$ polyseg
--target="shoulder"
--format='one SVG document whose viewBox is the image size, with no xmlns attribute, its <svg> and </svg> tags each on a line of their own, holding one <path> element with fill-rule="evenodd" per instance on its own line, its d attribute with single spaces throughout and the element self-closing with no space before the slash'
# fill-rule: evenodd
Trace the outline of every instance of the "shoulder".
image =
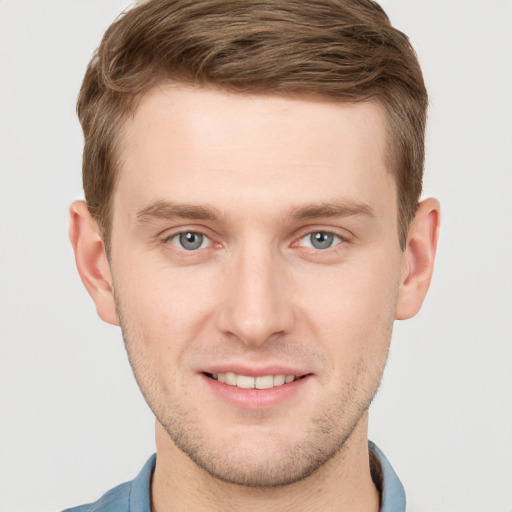
<svg viewBox="0 0 512 512">
<path fill-rule="evenodd" d="M 151 508 L 150 503 L 150 490 L 152 474 L 154 470 L 156 459 L 155 453 L 148 460 L 138 475 L 134 480 L 121 484 L 107 492 L 96 502 L 67 509 L 62 512 L 150 512 Z"/>
<path fill-rule="evenodd" d="M 96 502 L 83 505 L 67 509 L 62 512 L 129 512 L 129 498 L 132 482 L 127 482 L 117 486 L 106 493 Z"/>
</svg>

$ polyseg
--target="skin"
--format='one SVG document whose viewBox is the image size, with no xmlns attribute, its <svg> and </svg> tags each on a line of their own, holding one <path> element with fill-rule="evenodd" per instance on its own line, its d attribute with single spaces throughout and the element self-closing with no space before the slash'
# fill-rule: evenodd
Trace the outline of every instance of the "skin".
<svg viewBox="0 0 512 512">
<path fill-rule="evenodd" d="M 213 89 L 175 85 L 156 88 L 143 98 L 134 116 L 124 126 L 121 170 L 114 195 L 110 260 L 106 255 L 99 228 L 82 201 L 72 204 L 70 233 L 80 274 L 104 321 L 121 325 L 128 355 L 140 388 L 156 417 L 157 463 L 152 484 L 153 510 L 338 510 L 378 510 L 379 499 L 369 471 L 367 439 L 367 410 L 379 384 L 386 361 L 394 320 L 412 317 L 420 308 L 430 282 L 439 226 L 439 204 L 433 199 L 423 201 L 410 227 L 406 250 L 399 249 L 396 184 L 386 164 L 386 127 L 383 109 L 376 103 L 337 104 L 312 98 L 237 95 Z M 226 399 L 206 373 L 227 369 L 264 375 L 288 371 L 306 376 L 281 400 L 271 393 L 243 393 L 235 401 Z M 180 245 L 186 232 L 202 234 L 202 245 L 190 251 Z M 310 234 L 333 234 L 331 246 L 315 249 Z"/>
</svg>

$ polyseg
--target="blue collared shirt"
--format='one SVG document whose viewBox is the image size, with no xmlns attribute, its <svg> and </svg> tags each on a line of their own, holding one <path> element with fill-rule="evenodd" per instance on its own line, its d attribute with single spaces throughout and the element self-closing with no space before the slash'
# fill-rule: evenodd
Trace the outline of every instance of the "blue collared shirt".
<svg viewBox="0 0 512 512">
<path fill-rule="evenodd" d="M 151 512 L 150 492 L 151 480 L 156 461 L 155 453 L 146 463 L 139 474 L 134 480 L 122 484 L 112 489 L 102 496 L 97 502 L 68 509 L 62 512 Z M 387 459 L 377 446 L 370 441 L 369 447 L 380 467 L 381 507 L 379 512 L 405 512 L 406 503 L 404 489 L 398 477 Z"/>
</svg>

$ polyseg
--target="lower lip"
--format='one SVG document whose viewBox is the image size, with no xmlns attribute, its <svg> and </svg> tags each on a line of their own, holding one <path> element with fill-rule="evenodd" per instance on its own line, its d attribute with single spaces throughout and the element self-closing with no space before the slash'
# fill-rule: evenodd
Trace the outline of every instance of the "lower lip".
<svg viewBox="0 0 512 512">
<path fill-rule="evenodd" d="M 267 389 L 246 389 L 222 383 L 203 374 L 200 374 L 203 380 L 215 394 L 232 405 L 236 407 L 247 409 L 266 409 L 274 407 L 290 399 L 306 386 L 311 379 L 313 375 L 307 375 L 290 383 Z"/>
</svg>

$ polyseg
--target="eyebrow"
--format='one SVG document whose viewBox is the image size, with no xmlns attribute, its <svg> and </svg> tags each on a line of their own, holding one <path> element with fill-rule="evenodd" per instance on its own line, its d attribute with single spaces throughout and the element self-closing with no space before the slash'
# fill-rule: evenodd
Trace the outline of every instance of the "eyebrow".
<svg viewBox="0 0 512 512">
<path fill-rule="evenodd" d="M 318 218 L 345 217 L 354 216 L 366 216 L 372 218 L 376 217 L 375 209 L 368 204 L 357 200 L 350 199 L 345 199 L 339 202 L 327 202 L 318 204 L 314 204 L 293 208 L 288 212 L 287 217 L 297 221 L 308 220 Z"/>
<path fill-rule="evenodd" d="M 159 200 L 143 208 L 136 213 L 137 222 L 142 224 L 156 220 L 163 220 L 184 219 L 217 221 L 223 217 L 219 211 L 214 207 L 208 206 L 179 203 L 163 200 Z M 315 203 L 290 209 L 284 216 L 285 219 L 290 219 L 293 221 L 300 221 L 318 218 L 324 218 L 358 216 L 366 216 L 372 218 L 376 216 L 375 211 L 371 206 L 366 203 L 360 201 L 344 199 L 343 201 L 337 202 L 329 202 Z"/>
<path fill-rule="evenodd" d="M 211 207 L 179 203 L 168 201 L 160 200 L 149 205 L 138 211 L 136 214 L 137 221 L 142 224 L 154 220 L 191 219 L 194 220 L 218 220 L 221 216 L 217 209 Z"/>
</svg>

